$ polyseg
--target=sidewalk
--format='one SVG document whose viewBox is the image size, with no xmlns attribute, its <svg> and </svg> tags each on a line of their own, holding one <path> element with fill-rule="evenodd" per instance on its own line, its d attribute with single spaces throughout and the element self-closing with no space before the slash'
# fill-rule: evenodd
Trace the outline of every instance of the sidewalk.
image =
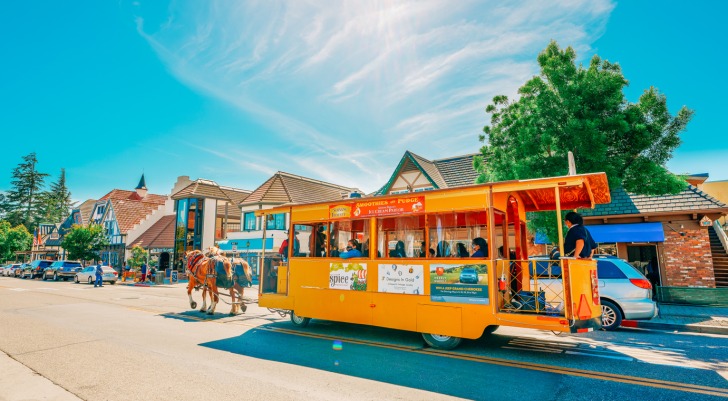
<svg viewBox="0 0 728 401">
<path fill-rule="evenodd" d="M 715 334 L 728 335 L 728 308 L 722 307 L 712 307 L 660 304 L 658 316 L 648 321 L 623 320 L 622 327 L 637 328 L 651 330 L 706 333 Z"/>
<path fill-rule="evenodd" d="M 8 401 L 43 400 L 60 401 L 80 401 L 81 399 L 73 394 L 30 369 L 1 351 L 0 352 L 0 371 L 3 373 L 0 376 L 0 387 L 2 390 L 1 400 Z"/>
</svg>

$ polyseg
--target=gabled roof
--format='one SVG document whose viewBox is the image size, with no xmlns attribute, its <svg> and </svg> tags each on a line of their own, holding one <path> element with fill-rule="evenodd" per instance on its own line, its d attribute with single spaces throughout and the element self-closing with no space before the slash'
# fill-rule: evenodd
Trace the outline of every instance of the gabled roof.
<svg viewBox="0 0 728 401">
<path fill-rule="evenodd" d="M 406 151 L 387 183 L 384 186 L 374 193 L 374 195 L 382 195 L 388 193 L 398 176 L 402 173 L 414 170 L 420 170 L 436 189 L 450 188 L 474 184 L 478 175 L 473 166 L 473 159 L 476 154 L 471 154 L 430 161 L 410 151 Z"/>
<path fill-rule="evenodd" d="M 203 198 L 223 200 L 233 202 L 231 196 L 237 198 L 244 198 L 250 191 L 228 187 L 222 187 L 214 181 L 203 179 L 197 179 L 186 187 L 171 195 L 173 200 L 198 197 Z"/>
<path fill-rule="evenodd" d="M 81 220 L 80 225 L 88 225 L 90 221 L 91 214 L 93 210 L 96 200 L 90 199 L 82 203 L 78 208 L 80 215 Z"/>
<path fill-rule="evenodd" d="M 125 234 L 149 214 L 161 206 L 165 204 L 167 197 L 163 195 L 147 194 L 142 198 L 136 191 L 114 189 L 101 198 L 96 204 L 105 201 L 111 203 L 118 226 L 121 233 Z"/>
<path fill-rule="evenodd" d="M 279 171 L 251 193 L 240 205 L 244 206 L 260 204 L 279 205 L 289 203 L 310 203 L 330 201 L 338 199 L 342 199 L 342 195 L 347 195 L 352 192 L 358 192 L 358 189 L 354 188 L 346 187 L 288 173 Z"/>
<path fill-rule="evenodd" d="M 113 199 L 110 200 L 119 229 L 122 234 L 126 234 L 130 230 L 137 224 L 139 224 L 147 215 L 151 214 L 154 210 L 158 209 L 161 205 L 156 203 L 128 200 L 119 200 Z"/>
<path fill-rule="evenodd" d="M 159 205 L 164 204 L 167 198 L 165 195 L 148 194 L 142 199 L 136 191 L 122 190 L 118 189 L 114 189 L 99 199 L 100 200 L 119 200 L 142 201 L 148 203 L 158 204 Z"/>
<path fill-rule="evenodd" d="M 627 192 L 621 187 L 616 188 L 611 191 L 612 203 L 596 205 L 594 209 L 580 210 L 581 214 L 586 217 L 607 216 L 637 214 L 671 214 L 681 212 L 728 212 L 728 206 L 705 193 L 694 186 L 688 184 L 687 188 L 678 194 L 656 196 L 640 195 Z"/>
<path fill-rule="evenodd" d="M 133 244 L 128 245 L 127 248 L 131 248 L 136 245 L 146 248 L 173 248 L 174 244 L 175 215 L 168 215 L 163 217 L 138 237 Z"/>
</svg>

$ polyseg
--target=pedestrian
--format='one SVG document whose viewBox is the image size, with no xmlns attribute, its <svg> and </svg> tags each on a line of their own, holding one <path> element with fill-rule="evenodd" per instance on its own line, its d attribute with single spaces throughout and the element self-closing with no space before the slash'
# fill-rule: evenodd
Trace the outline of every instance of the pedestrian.
<svg viewBox="0 0 728 401">
<path fill-rule="evenodd" d="M 101 287 L 103 286 L 102 282 L 103 270 L 101 263 L 100 263 L 96 266 L 95 273 L 95 280 L 94 287 Z"/>
<path fill-rule="evenodd" d="M 146 281 L 147 267 L 146 263 L 142 263 L 141 268 L 141 275 L 140 282 L 144 282 Z"/>
<path fill-rule="evenodd" d="M 568 228 L 568 232 L 564 240 L 564 251 L 566 256 L 572 256 L 578 259 L 591 259 L 596 249 L 597 245 L 587 228 L 583 224 L 583 217 L 578 213 L 571 211 L 565 215 L 565 222 Z"/>
</svg>

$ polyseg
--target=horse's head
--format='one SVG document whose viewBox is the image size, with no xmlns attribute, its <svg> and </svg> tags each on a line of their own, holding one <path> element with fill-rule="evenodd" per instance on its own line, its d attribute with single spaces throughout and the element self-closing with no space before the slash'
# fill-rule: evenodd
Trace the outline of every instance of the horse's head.
<svg viewBox="0 0 728 401">
<path fill-rule="evenodd" d="M 217 256 L 221 255 L 220 250 L 220 248 L 216 246 L 210 246 L 207 251 L 206 253 L 208 257 Z"/>
</svg>

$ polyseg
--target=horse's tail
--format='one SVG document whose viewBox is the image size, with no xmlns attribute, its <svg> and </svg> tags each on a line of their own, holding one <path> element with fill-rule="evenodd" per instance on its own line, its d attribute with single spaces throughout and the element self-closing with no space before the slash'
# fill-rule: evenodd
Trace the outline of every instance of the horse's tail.
<svg viewBox="0 0 728 401">
<path fill-rule="evenodd" d="M 248 282 L 252 283 L 252 269 L 250 265 L 245 261 L 242 261 L 242 264 L 245 275 Z"/>
</svg>

